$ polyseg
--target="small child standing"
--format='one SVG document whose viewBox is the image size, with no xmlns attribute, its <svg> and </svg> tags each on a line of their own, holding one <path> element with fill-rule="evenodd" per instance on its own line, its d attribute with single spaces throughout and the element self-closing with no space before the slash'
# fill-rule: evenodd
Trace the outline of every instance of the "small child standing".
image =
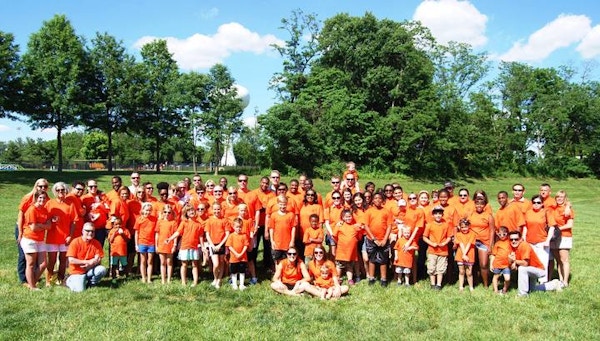
<svg viewBox="0 0 600 341">
<path fill-rule="evenodd" d="M 163 284 L 170 283 L 173 270 L 173 254 L 177 246 L 175 242 L 169 237 L 174 234 L 177 229 L 177 224 L 174 209 L 169 203 L 163 207 L 163 211 L 160 213 L 156 228 L 156 234 L 155 238 L 156 242 L 156 252 L 159 256 L 160 263 L 161 283 Z"/>
<path fill-rule="evenodd" d="M 431 288 L 435 290 L 441 290 L 443 277 L 447 269 L 448 263 L 448 244 L 451 240 L 451 225 L 443 218 L 444 210 L 443 206 L 435 206 L 432 211 L 434 220 L 430 223 L 427 224 L 423 235 L 423 241 L 429 245 L 427 252 L 427 271 L 430 277 L 431 284 Z"/>
<path fill-rule="evenodd" d="M 181 262 L 180 275 L 182 285 L 187 285 L 187 266 L 191 261 L 192 269 L 193 287 L 198 284 L 200 267 L 199 264 L 200 253 L 199 248 L 204 244 L 204 230 L 199 222 L 195 221 L 196 211 L 191 205 L 185 205 L 182 210 L 182 219 L 177 230 L 164 242 L 167 244 L 181 236 L 180 251 L 179 249 L 178 257 Z"/>
<path fill-rule="evenodd" d="M 338 275 L 341 279 L 342 271 L 346 271 L 347 280 L 349 285 L 354 285 L 353 273 L 354 265 L 358 260 L 358 242 L 362 237 L 362 229 L 360 224 L 354 224 L 353 215 L 351 209 L 344 209 L 341 214 L 342 221 L 339 222 L 334 226 L 333 237 L 337 245 L 335 258 Z"/>
<path fill-rule="evenodd" d="M 239 216 L 233 220 L 233 225 L 234 233 L 230 234 L 225 245 L 228 247 L 230 254 L 229 267 L 231 278 L 232 290 L 242 290 L 246 289 L 244 284 L 246 271 L 248 260 L 247 252 L 250 245 L 250 241 L 248 235 L 242 231 L 243 221 Z M 238 276 L 239 278 L 239 286 L 238 283 Z"/>
<path fill-rule="evenodd" d="M 127 267 L 127 244 L 131 237 L 130 231 L 127 229 L 122 227 L 122 221 L 120 217 L 115 217 L 112 222 L 112 227 L 109 233 L 110 251 L 111 279 L 114 281 L 120 276 L 119 269 L 123 269 Z"/>
<path fill-rule="evenodd" d="M 510 285 L 510 273 L 511 275 L 509 256 L 512 251 L 508 237 L 508 228 L 502 225 L 497 232 L 498 239 L 492 248 L 490 256 L 490 270 L 493 274 L 492 285 L 495 293 L 506 294 Z M 503 288 L 501 292 L 498 291 L 498 284 L 500 275 L 502 275 L 504 280 Z"/>
<path fill-rule="evenodd" d="M 410 276 L 415 252 L 418 248 L 416 241 L 408 244 L 411 236 L 411 229 L 406 226 L 402 226 L 400 230 L 401 237 L 396 242 L 394 246 L 394 255 L 395 253 L 394 261 L 395 271 L 398 276 L 398 285 L 402 285 L 403 281 L 405 286 L 410 286 Z"/>
<path fill-rule="evenodd" d="M 461 219 L 459 223 L 459 232 L 455 236 L 454 247 L 456 250 L 455 260 L 459 269 L 459 290 L 464 292 L 465 273 L 466 275 L 470 291 L 473 291 L 473 275 L 472 270 L 475 259 L 475 247 L 476 233 L 470 229 L 470 221 L 467 219 Z"/>
<path fill-rule="evenodd" d="M 303 240 L 304 245 L 305 243 L 305 263 L 307 264 L 313 259 L 314 251 L 317 246 L 322 246 L 324 238 L 324 233 L 322 228 L 319 222 L 319 217 L 316 213 L 309 216 L 310 228 L 306 229 L 304 233 Z"/>
</svg>

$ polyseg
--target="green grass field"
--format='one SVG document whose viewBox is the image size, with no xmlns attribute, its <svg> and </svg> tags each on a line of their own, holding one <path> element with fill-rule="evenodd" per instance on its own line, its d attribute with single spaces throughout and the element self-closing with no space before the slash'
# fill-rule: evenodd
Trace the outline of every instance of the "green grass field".
<svg viewBox="0 0 600 341">
<path fill-rule="evenodd" d="M 51 183 L 61 180 L 68 182 L 78 179 L 97 178 L 101 189 L 109 189 L 110 177 L 107 173 L 81 172 L 54 173 L 19 171 L 0 173 L 0 340 L 69 340 L 73 339 L 102 340 L 176 339 L 185 340 L 255 339 L 339 339 L 358 340 L 387 339 L 530 340 L 554 339 L 569 340 L 600 340 L 600 295 L 598 291 L 599 270 L 597 265 L 600 231 L 595 224 L 600 220 L 600 210 L 593 207 L 600 202 L 600 181 L 588 179 L 558 181 L 551 179 L 507 179 L 457 181 L 457 188 L 484 189 L 491 198 L 500 190 L 509 190 L 516 181 L 524 183 L 528 197 L 535 193 L 542 182 L 552 183 L 553 193 L 560 189 L 566 190 L 576 211 L 574 246 L 571 254 L 572 272 L 571 286 L 562 292 L 535 293 L 524 299 L 517 299 L 515 287 L 507 296 L 498 296 L 480 286 L 472 293 L 459 293 L 457 285 L 445 286 L 441 292 L 430 291 L 427 280 L 412 288 L 368 286 L 364 281 L 351 289 L 349 296 L 337 301 L 324 301 L 308 297 L 283 297 L 271 291 L 267 279 L 243 292 L 234 291 L 225 286 L 218 290 L 210 287 L 209 273 L 204 271 L 200 285 L 194 288 L 181 286 L 177 277 L 172 284 L 164 286 L 157 281 L 147 286 L 136 280 L 124 281 L 116 288 L 111 288 L 107 279 L 98 287 L 77 295 L 60 286 L 33 292 L 19 285 L 16 274 L 16 249 L 13 232 L 19 200 L 32 186 L 37 177 L 47 177 Z M 400 182 L 406 192 L 437 188 L 439 184 L 419 182 L 401 178 Z M 168 173 L 159 175 L 142 173 L 142 180 L 173 182 L 189 174 Z M 315 180 L 317 190 L 324 194 L 329 187 L 325 181 Z M 361 175 L 361 183 L 372 180 L 380 187 L 391 179 L 369 179 Z M 250 188 L 256 188 L 259 177 L 253 176 L 250 183 Z M 118 173 L 127 184 L 129 173 Z M 203 175 L 203 179 L 218 179 L 213 176 Z M 233 185 L 235 176 L 227 176 Z M 492 200 L 493 209 L 498 204 Z"/>
</svg>

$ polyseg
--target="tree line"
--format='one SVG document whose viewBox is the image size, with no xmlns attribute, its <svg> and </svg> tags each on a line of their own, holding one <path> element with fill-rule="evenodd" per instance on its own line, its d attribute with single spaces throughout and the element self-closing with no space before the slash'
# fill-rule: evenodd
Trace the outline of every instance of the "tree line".
<svg viewBox="0 0 600 341">
<path fill-rule="evenodd" d="M 141 62 L 126 53 L 123 43 L 107 33 L 97 33 L 88 45 L 83 37 L 79 37 L 65 15 L 56 15 L 30 36 L 26 50 L 21 56 L 12 34 L 0 31 L 0 117 L 17 118 L 20 114 L 33 129 L 54 128 L 58 132 L 54 147 L 59 172 L 63 166 L 63 131 L 73 127 L 82 127 L 91 132 L 100 132 L 107 138 L 106 155 L 109 171 L 113 166 L 113 137 L 120 134 L 139 139 L 139 143 L 132 143 L 132 151 L 143 153 L 138 147 L 143 145 L 153 152 L 152 160 L 157 164 L 165 159 L 160 155 L 164 144 L 174 139 L 188 139 L 197 133 L 211 144 L 215 161 L 223 151 L 223 141 L 242 129 L 242 101 L 237 96 L 234 79 L 227 68 L 221 64 L 214 65 L 206 74 L 195 72 L 181 73 L 164 40 L 156 40 L 141 47 Z M 19 143 L 14 143 L 11 151 L 18 149 Z M 191 156 L 196 157 L 196 151 L 192 150 Z M 33 144 L 28 140 L 23 144 Z"/>
<path fill-rule="evenodd" d="M 501 62 L 494 68 L 487 53 L 475 53 L 469 45 L 460 43 L 438 44 L 425 27 L 414 21 L 399 22 L 377 18 L 368 12 L 361 17 L 339 14 L 320 22 L 315 15 L 296 10 L 287 18 L 282 19 L 280 28 L 289 35 L 283 46 L 272 46 L 283 58 L 282 70 L 273 75 L 269 86 L 276 94 L 277 102 L 264 113 L 257 113 L 258 125 L 249 129 L 240 123 L 241 105 L 232 86 L 234 80 L 224 65 L 216 65 L 206 74 L 193 72 L 181 73 L 163 41 L 152 42 L 142 48 L 140 62 L 125 53 L 123 45 L 110 35 L 98 33 L 89 46 L 76 34 L 65 16 L 55 16 L 30 38 L 27 51 L 20 56 L 10 34 L 0 32 L 0 45 L 3 52 L 0 67 L 0 115 L 23 114 L 34 129 L 53 127 L 58 131 L 56 145 L 58 164 L 62 164 L 61 132 L 68 127 L 81 126 L 106 136 L 106 157 L 112 158 L 113 138 L 140 140 L 131 144 L 144 160 L 194 159 L 219 160 L 226 137 L 236 134 L 235 154 L 241 153 L 248 164 L 323 177 L 343 168 L 342 163 L 351 160 L 368 173 L 398 173 L 423 178 L 478 176 L 509 174 L 566 177 L 600 176 L 600 83 L 594 79 L 591 64 L 578 71 L 571 67 L 541 68 L 517 62 Z M 195 131 L 211 142 L 206 150 L 191 142 Z"/>
</svg>

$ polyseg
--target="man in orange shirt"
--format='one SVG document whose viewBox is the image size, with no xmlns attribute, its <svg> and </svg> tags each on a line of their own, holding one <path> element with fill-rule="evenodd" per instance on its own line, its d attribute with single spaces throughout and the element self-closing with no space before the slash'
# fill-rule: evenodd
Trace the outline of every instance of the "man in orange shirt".
<svg viewBox="0 0 600 341">
<path fill-rule="evenodd" d="M 329 207 L 333 204 L 332 195 L 334 191 L 338 191 L 341 193 L 340 187 L 341 183 L 340 177 L 336 175 L 335 175 L 331 177 L 331 180 L 332 190 L 326 194 L 326 196 L 324 200 L 324 207 Z"/>
<path fill-rule="evenodd" d="M 112 190 L 105 194 L 109 202 L 109 204 L 119 199 L 119 190 L 122 185 L 122 180 L 120 176 L 113 176 L 111 180 Z"/>
<path fill-rule="evenodd" d="M 562 290 L 562 283 L 557 279 L 538 285 L 536 285 L 538 279 L 546 276 L 546 270 L 544 266 L 536 255 L 532 248 L 527 242 L 523 242 L 520 231 L 510 231 L 509 238 L 513 252 L 509 255 L 509 259 L 512 270 L 517 270 L 518 274 L 518 296 L 521 297 L 527 296 L 530 291 L 543 291 Z"/>
<path fill-rule="evenodd" d="M 513 198 L 509 202 L 509 204 L 517 206 L 523 214 L 533 207 L 530 201 L 524 197 L 525 190 L 524 185 L 520 183 L 515 183 L 512 188 L 513 194 Z"/>
<path fill-rule="evenodd" d="M 86 289 L 86 287 L 97 285 L 103 277 L 107 275 L 107 270 L 101 263 L 104 253 L 102 247 L 98 241 L 93 238 L 95 230 L 93 223 L 88 222 L 83 225 L 82 236 L 74 239 L 70 244 L 67 252 L 67 256 L 69 261 L 69 268 L 70 276 L 66 279 L 66 284 L 73 292 L 80 292 Z"/>
<path fill-rule="evenodd" d="M 248 176 L 245 174 L 240 174 L 237 179 L 238 185 L 238 198 L 242 199 L 245 203 L 248 203 L 246 197 L 250 191 L 248 187 Z"/>
<path fill-rule="evenodd" d="M 494 216 L 494 224 L 497 231 L 501 226 L 505 226 L 511 231 L 522 231 L 525 224 L 524 214 L 522 213 L 517 205 L 509 205 L 508 197 L 508 193 L 505 191 L 500 191 L 497 196 L 498 204 L 499 202 L 500 208 L 496 212 Z"/>
<path fill-rule="evenodd" d="M 258 249 L 261 235 L 263 239 L 263 264 L 265 269 L 273 269 L 274 265 L 271 254 L 271 248 L 269 232 L 265 227 L 266 213 L 266 209 L 268 202 L 271 198 L 275 197 L 275 193 L 269 189 L 269 177 L 262 177 L 260 181 L 259 188 L 256 189 L 247 194 L 246 199 L 246 204 L 248 204 L 250 213 L 255 212 L 254 220 L 257 231 L 257 238 L 260 238 L 257 242 L 256 249 Z M 255 255 L 250 254 L 250 259 L 256 261 Z"/>
</svg>

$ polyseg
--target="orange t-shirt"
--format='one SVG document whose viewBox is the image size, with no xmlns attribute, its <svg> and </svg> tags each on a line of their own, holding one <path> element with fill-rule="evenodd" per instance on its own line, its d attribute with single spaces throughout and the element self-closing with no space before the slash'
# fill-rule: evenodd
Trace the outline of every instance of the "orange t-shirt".
<svg viewBox="0 0 600 341">
<path fill-rule="evenodd" d="M 527 242 L 534 244 L 539 243 L 545 241 L 548 235 L 546 229 L 547 226 L 556 226 L 552 212 L 548 210 L 542 209 L 536 212 L 532 208 L 526 212 L 525 217 L 525 224 L 527 231 L 526 238 Z"/>
<path fill-rule="evenodd" d="M 250 245 L 249 239 L 247 235 L 243 233 L 237 234 L 238 233 L 233 233 L 229 235 L 229 236 L 225 245 L 227 247 L 234 250 L 238 253 L 242 252 L 245 246 L 247 251 L 242 253 L 241 257 L 237 257 L 231 252 L 229 253 L 230 255 L 229 263 L 235 263 L 246 262 L 248 261 L 247 252 Z"/>
<path fill-rule="evenodd" d="M 81 197 L 83 206 L 86 208 L 86 215 L 87 213 L 86 221 L 94 223 L 95 229 L 105 228 L 108 214 L 110 207 L 107 202 L 105 195 L 101 194 L 94 196 L 90 194 L 86 194 Z M 90 215 L 94 217 L 93 221 Z"/>
<path fill-rule="evenodd" d="M 177 230 L 177 220 L 169 220 L 159 219 L 156 224 L 155 234 L 156 246 L 156 253 L 171 254 L 174 250 L 173 251 L 175 241 L 173 240 L 166 244 L 165 245 L 165 241 Z"/>
<path fill-rule="evenodd" d="M 316 260 L 313 259 L 313 260 L 309 262 L 307 267 L 310 276 L 313 280 L 317 278 L 321 277 L 321 270 L 320 270 L 323 265 L 327 267 L 330 273 L 335 273 L 332 271 L 336 271 L 336 267 L 333 261 L 328 260 L 324 260 L 322 264 L 317 264 Z"/>
<path fill-rule="evenodd" d="M 541 262 L 533 250 L 530 244 L 526 242 L 522 241 L 516 249 L 513 248 L 515 252 L 515 260 L 528 260 L 530 266 L 540 269 L 545 269 L 544 265 Z"/>
<path fill-rule="evenodd" d="M 525 214 L 528 210 L 532 208 L 532 204 L 530 200 L 523 198 L 520 199 L 522 200 L 516 201 L 513 199 L 509 200 L 509 205 L 517 206 L 522 213 Z"/>
<path fill-rule="evenodd" d="M 24 213 L 25 213 L 30 206 L 33 206 L 34 202 L 34 195 L 33 193 L 29 193 L 22 197 L 22 198 L 19 205 L 19 210 Z"/>
<path fill-rule="evenodd" d="M 393 222 L 393 217 L 390 211 L 383 207 L 379 208 L 372 206 L 366 212 L 366 224 L 369 228 L 375 239 L 380 240 L 384 239 L 386 235 L 387 229 L 390 228 Z"/>
<path fill-rule="evenodd" d="M 38 207 L 34 205 L 30 205 L 26 211 L 24 216 L 23 223 L 23 237 L 43 243 L 46 231 L 44 230 L 33 231 L 30 227 L 31 224 L 44 224 L 48 221 L 49 217 L 47 209 L 43 205 L 42 207 Z"/>
<path fill-rule="evenodd" d="M 203 238 L 204 233 L 204 229 L 202 228 L 202 224 L 195 220 L 191 219 L 183 219 L 179 224 L 177 231 L 181 238 L 180 245 L 180 250 L 187 250 L 192 249 L 197 250 L 201 238 Z"/>
<path fill-rule="evenodd" d="M 418 229 L 415 239 L 419 239 L 423 235 L 425 224 L 425 214 L 422 208 L 418 207 L 412 207 L 408 206 L 403 221 L 406 226 L 410 227 L 412 233 L 416 229 Z M 398 233 L 398 229 L 395 223 L 393 229 L 394 233 Z"/>
<path fill-rule="evenodd" d="M 81 237 L 75 238 L 70 244 L 66 256 L 81 260 L 86 260 L 93 259 L 97 254 L 101 259 L 104 255 L 104 253 L 101 245 L 96 239 L 92 239 L 86 243 Z M 70 262 L 69 266 L 69 270 L 70 274 L 85 274 L 86 271 L 81 265 Z"/>
<path fill-rule="evenodd" d="M 411 268 L 413 264 L 414 259 L 415 249 L 410 249 L 406 251 L 402 250 L 408 241 L 409 240 L 403 237 L 400 237 L 395 244 L 393 249 L 397 251 L 397 253 L 394 261 L 394 265 L 406 268 Z M 416 239 L 409 245 L 412 246 L 417 247 Z"/>
<path fill-rule="evenodd" d="M 315 204 L 305 205 L 301 206 L 300 211 L 299 217 L 300 221 L 300 228 L 299 235 L 303 236 L 306 230 L 311 229 L 310 221 L 310 217 L 313 213 L 319 216 L 319 225 L 323 224 L 324 220 L 324 211 L 321 205 Z"/>
<path fill-rule="evenodd" d="M 332 273 L 330 272 L 327 277 L 328 278 L 323 278 L 323 276 L 316 277 L 314 280 L 314 285 L 320 288 L 328 289 L 334 286 L 334 282 Z"/>
<path fill-rule="evenodd" d="M 436 243 L 440 243 L 444 241 L 451 236 L 450 231 L 452 228 L 450 224 L 443 219 L 439 222 L 435 221 L 428 223 L 423 236 L 428 238 L 432 242 Z M 428 248 L 427 253 L 436 255 L 441 256 L 448 256 L 448 245 L 434 247 L 430 246 Z"/>
<path fill-rule="evenodd" d="M 269 230 L 273 230 L 272 231 L 271 239 L 274 244 L 273 250 L 277 250 L 284 251 L 288 250 L 290 243 L 296 236 L 292 236 L 292 230 L 297 224 L 297 219 L 295 214 L 291 212 L 287 212 L 282 215 L 280 211 L 276 211 L 270 215 L 269 222 Z"/>
<path fill-rule="evenodd" d="M 112 201 L 110 207 L 109 217 L 115 216 L 121 218 L 122 222 L 125 227 L 129 217 L 129 211 L 128 207 L 127 202 L 119 198 Z M 111 218 L 109 218 L 106 223 L 106 228 L 111 230 L 112 226 Z"/>
<path fill-rule="evenodd" d="M 220 244 L 226 237 L 228 232 L 230 233 L 232 230 L 231 223 L 228 219 L 222 218 L 218 218 L 213 215 L 207 219 L 205 227 L 205 231 L 208 237 L 209 235 L 214 246 Z"/>
<path fill-rule="evenodd" d="M 65 198 L 65 202 L 69 204 L 73 204 L 76 213 L 78 217 L 78 221 L 75 221 L 75 226 L 73 234 L 73 238 L 81 236 L 84 223 L 85 215 L 85 210 L 83 206 L 81 198 L 76 195 L 72 193 L 68 193 Z"/>
<path fill-rule="evenodd" d="M 520 227 L 525 225 L 524 213 L 522 213 L 517 205 L 510 205 L 510 204 L 506 206 L 497 210 L 494 217 L 494 224 L 497 231 L 502 225 L 508 228 L 510 232 L 514 231 L 518 231 Z"/>
<path fill-rule="evenodd" d="M 510 267 L 509 256 L 512 251 L 512 248 L 508 239 L 505 240 L 499 240 L 495 242 L 491 252 L 492 255 L 494 255 L 494 260 L 491 266 L 496 269 L 504 269 Z"/>
<path fill-rule="evenodd" d="M 276 196 L 274 192 L 268 190 L 264 192 L 259 188 L 249 193 L 253 200 L 252 203 L 254 212 L 260 211 L 259 219 L 258 224 L 260 226 L 265 226 L 266 209 L 269 199 L 270 199 Z"/>
<path fill-rule="evenodd" d="M 468 262 L 473 263 L 475 262 L 475 241 L 477 236 L 475 232 L 470 229 L 467 233 L 457 232 L 455 235 L 454 245 L 457 246 L 455 258 L 455 262 L 464 262 L 463 257 L 463 252 L 461 246 L 461 244 L 468 248 L 467 254 L 468 258 Z"/>
<path fill-rule="evenodd" d="M 150 246 L 155 245 L 155 232 L 157 221 L 155 217 L 151 216 L 146 217 L 140 216 L 136 221 L 134 228 L 136 232 L 136 245 L 145 245 Z"/>
<path fill-rule="evenodd" d="M 475 232 L 476 236 L 476 240 L 478 240 L 483 243 L 489 248 L 493 240 L 493 235 L 494 231 L 493 220 L 492 215 L 484 210 L 481 214 L 474 211 L 469 218 L 471 231 Z M 490 223 L 493 225 L 490 228 Z"/>
<path fill-rule="evenodd" d="M 302 268 L 303 261 L 299 259 L 296 260 L 296 264 L 291 263 L 288 258 L 284 258 L 279 264 L 282 268 L 281 277 L 281 282 L 285 284 L 291 285 L 295 285 L 299 281 L 303 279 Z"/>
<path fill-rule="evenodd" d="M 341 221 L 341 214 L 344 208 L 343 206 L 338 207 L 334 206 L 330 206 L 324 210 L 324 219 L 329 222 L 329 223 L 333 230 L 333 226 L 338 222 Z"/>
<path fill-rule="evenodd" d="M 222 208 L 222 213 L 221 211 L 222 216 L 232 221 L 237 217 L 239 216 L 239 205 L 245 203 L 240 199 L 238 198 L 235 202 L 231 203 L 225 201 L 221 204 Z"/>
<path fill-rule="evenodd" d="M 305 253 L 304 251 L 305 256 L 312 257 L 314 253 L 314 249 L 318 246 L 322 246 L 322 241 L 324 240 L 324 233 L 321 227 L 315 229 L 311 228 L 306 229 L 303 236 L 303 242 L 305 245 Z M 320 239 L 321 243 L 311 242 L 310 243 L 310 239 Z"/>
<path fill-rule="evenodd" d="M 133 226 L 134 226 L 137 219 L 141 214 L 141 212 L 142 202 L 136 199 L 132 199 L 127 201 L 129 216 L 125 226 L 131 231 L 133 231 Z"/>
<path fill-rule="evenodd" d="M 475 213 L 475 205 L 473 201 L 469 199 L 465 202 L 460 202 L 460 200 L 456 202 L 453 206 L 456 208 L 458 215 L 459 219 L 466 218 L 468 218 L 474 211 Z"/>
<path fill-rule="evenodd" d="M 71 236 L 71 224 L 79 219 L 73 205 L 65 202 L 60 202 L 55 199 L 51 199 L 45 205 L 50 217 L 58 216 L 58 222 L 52 222 L 52 227 L 47 231 L 46 240 L 46 244 L 62 244 L 66 243 L 66 238 Z"/>
<path fill-rule="evenodd" d="M 121 234 L 118 233 L 118 229 L 114 228 L 116 229 L 111 229 L 108 236 L 110 244 L 110 256 L 127 256 L 127 244 L 131 237 L 130 231 L 126 228 L 122 228 L 123 233 Z"/>
<path fill-rule="evenodd" d="M 569 216 L 565 215 L 565 207 L 566 206 L 562 205 L 561 206 L 557 206 L 555 210 L 554 209 L 553 214 L 555 221 L 559 227 L 565 225 L 568 221 L 570 219 L 574 219 L 575 215 L 573 208 L 570 209 L 570 213 Z M 561 230 L 561 236 L 566 237 L 572 237 L 572 229 L 571 228 L 567 229 Z"/>
<path fill-rule="evenodd" d="M 362 236 L 361 229 L 357 228 L 353 225 L 344 222 L 341 226 L 335 225 L 333 229 L 334 234 L 333 235 L 336 240 L 337 245 L 335 259 L 338 261 L 358 261 L 358 257 L 357 246 L 359 240 Z"/>
</svg>

